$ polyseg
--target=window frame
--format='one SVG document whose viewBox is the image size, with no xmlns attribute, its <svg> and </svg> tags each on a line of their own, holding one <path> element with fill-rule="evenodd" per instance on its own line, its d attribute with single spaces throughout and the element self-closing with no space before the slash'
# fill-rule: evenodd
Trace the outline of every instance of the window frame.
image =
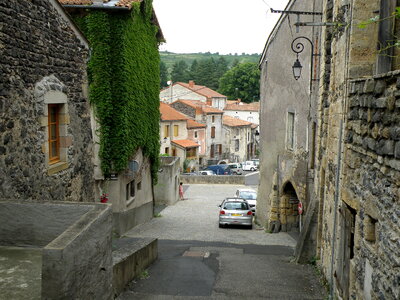
<svg viewBox="0 0 400 300">
<path fill-rule="evenodd" d="M 293 111 L 289 111 L 287 112 L 286 129 L 286 148 L 289 150 L 294 150 L 295 148 L 295 112 Z"/>
<path fill-rule="evenodd" d="M 49 163 L 50 165 L 56 163 L 60 161 L 60 114 L 61 106 L 58 104 L 48 104 L 48 141 L 49 149 L 48 153 L 49 157 Z M 55 110 L 55 119 L 56 120 L 52 121 L 52 112 L 54 108 Z M 55 126 L 55 138 L 52 138 L 53 134 L 52 128 L 54 124 Z M 52 152 L 53 145 L 55 145 L 55 149 L 56 155 L 52 155 L 53 150 Z"/>
<path fill-rule="evenodd" d="M 216 130 L 215 131 L 215 126 L 212 126 L 210 130 L 211 130 L 211 138 L 215 138 L 215 134 Z"/>
<path fill-rule="evenodd" d="M 173 125 L 174 127 L 174 132 L 173 130 L 174 137 L 178 137 L 179 135 L 179 125 Z"/>
</svg>

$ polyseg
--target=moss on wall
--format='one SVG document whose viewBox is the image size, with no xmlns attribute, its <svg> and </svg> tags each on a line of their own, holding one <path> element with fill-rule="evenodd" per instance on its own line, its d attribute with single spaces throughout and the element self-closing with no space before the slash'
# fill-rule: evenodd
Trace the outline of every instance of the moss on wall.
<svg viewBox="0 0 400 300">
<path fill-rule="evenodd" d="M 94 104 L 98 121 L 100 125 L 100 148 L 101 168 L 105 175 L 124 170 L 129 160 L 140 146 L 143 150 L 144 154 L 150 158 L 152 165 L 152 174 L 155 179 L 159 163 L 159 121 L 160 117 L 159 108 L 159 63 L 158 42 L 156 36 L 158 29 L 151 21 L 152 17 L 152 1 L 135 2 L 130 12 L 90 11 L 87 15 L 76 17 L 76 21 L 89 40 L 92 50 L 91 57 L 88 67 L 88 72 L 90 84 L 90 101 Z"/>
</svg>

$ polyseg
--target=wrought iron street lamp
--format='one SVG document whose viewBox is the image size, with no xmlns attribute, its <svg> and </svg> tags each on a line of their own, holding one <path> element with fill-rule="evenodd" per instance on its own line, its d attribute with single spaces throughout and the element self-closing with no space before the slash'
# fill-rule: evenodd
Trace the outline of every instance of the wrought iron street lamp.
<svg viewBox="0 0 400 300">
<path fill-rule="evenodd" d="M 293 73 L 293 75 L 296 81 L 297 80 L 300 78 L 301 74 L 302 66 L 299 60 L 297 58 L 292 67 Z"/>
<path fill-rule="evenodd" d="M 299 54 L 302 53 L 305 47 L 303 43 L 297 40 L 302 39 L 303 39 L 309 42 L 311 47 L 311 55 L 310 62 L 311 66 L 310 75 L 310 91 L 311 89 L 311 85 L 313 77 L 313 66 L 314 46 L 311 40 L 308 38 L 304 36 L 299 36 L 293 40 L 291 44 L 291 48 L 296 54 L 296 60 L 293 65 L 292 67 L 293 71 L 293 75 L 296 80 L 300 79 L 301 74 L 302 66 L 298 58 L 299 58 Z"/>
</svg>

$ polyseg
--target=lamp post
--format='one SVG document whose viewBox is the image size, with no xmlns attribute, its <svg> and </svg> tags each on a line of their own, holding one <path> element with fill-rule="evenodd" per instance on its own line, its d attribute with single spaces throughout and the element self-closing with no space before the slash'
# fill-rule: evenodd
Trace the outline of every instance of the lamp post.
<svg viewBox="0 0 400 300">
<path fill-rule="evenodd" d="M 291 46 L 292 51 L 296 53 L 296 60 L 293 65 L 292 68 L 294 78 L 297 80 L 301 77 L 302 66 L 298 58 L 300 53 L 302 53 L 305 47 L 303 43 L 297 40 L 302 39 L 303 39 L 309 42 L 311 47 L 311 53 L 310 62 L 311 66 L 310 75 L 310 93 L 311 91 L 311 87 L 313 76 L 313 58 L 315 54 L 313 53 L 314 51 L 314 46 L 311 40 L 305 36 L 301 36 L 296 38 L 292 41 Z"/>
</svg>

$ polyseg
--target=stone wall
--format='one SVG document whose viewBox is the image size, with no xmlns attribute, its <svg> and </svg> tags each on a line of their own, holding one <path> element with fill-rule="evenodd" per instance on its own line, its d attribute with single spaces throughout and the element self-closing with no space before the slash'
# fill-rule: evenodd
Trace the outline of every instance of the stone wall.
<svg viewBox="0 0 400 300">
<path fill-rule="evenodd" d="M 179 199 L 178 189 L 180 181 L 179 169 L 180 169 L 180 157 L 160 157 L 161 162 L 160 169 L 158 175 L 158 183 L 154 187 L 154 191 L 155 205 L 172 205 L 176 203 Z"/>
<path fill-rule="evenodd" d="M 55 1 L 26 1 L 10 0 L 0 2 L 0 55 L 2 59 L 0 66 L 0 139 L 0 194 L 3 198 L 22 199 L 82 201 L 94 201 L 93 184 L 92 141 L 90 119 L 90 109 L 86 95 L 86 62 L 88 55 L 88 46 L 83 37 L 79 35 L 66 15 Z M 62 160 L 59 164 L 49 165 L 48 160 L 47 104 L 53 100 L 63 104 L 63 112 L 60 122 L 60 127 L 63 131 L 60 142 Z M 51 95 L 57 95 L 54 100 Z"/>
<path fill-rule="evenodd" d="M 2 225 L 0 229 L 0 246 L 42 248 L 41 285 L 42 299 L 112 299 L 112 293 L 112 211 L 110 205 L 102 204 L 58 202 L 60 203 L 38 203 L 14 199 L 10 201 L 0 201 L 0 221 Z"/>
<path fill-rule="evenodd" d="M 174 102 L 176 103 L 172 103 L 171 106 L 172 107 L 178 111 L 194 119 L 196 118 L 196 109 L 190 106 L 179 102 Z"/>
<path fill-rule="evenodd" d="M 243 175 L 198 175 L 200 176 L 192 175 L 181 175 L 180 177 L 180 181 L 185 184 L 226 184 L 245 185 L 245 178 L 247 178 Z"/>
<path fill-rule="evenodd" d="M 382 76 L 352 81 L 350 91 L 348 121 L 346 130 L 345 143 L 344 187 L 342 191 L 342 200 L 357 210 L 356 221 L 354 265 L 355 293 L 356 298 L 363 298 L 364 291 L 371 293 L 372 299 L 400 299 L 399 271 L 400 265 L 400 234 L 399 230 L 400 210 L 400 70 Z M 371 285 L 366 284 L 368 276 L 371 280 Z"/>
</svg>

